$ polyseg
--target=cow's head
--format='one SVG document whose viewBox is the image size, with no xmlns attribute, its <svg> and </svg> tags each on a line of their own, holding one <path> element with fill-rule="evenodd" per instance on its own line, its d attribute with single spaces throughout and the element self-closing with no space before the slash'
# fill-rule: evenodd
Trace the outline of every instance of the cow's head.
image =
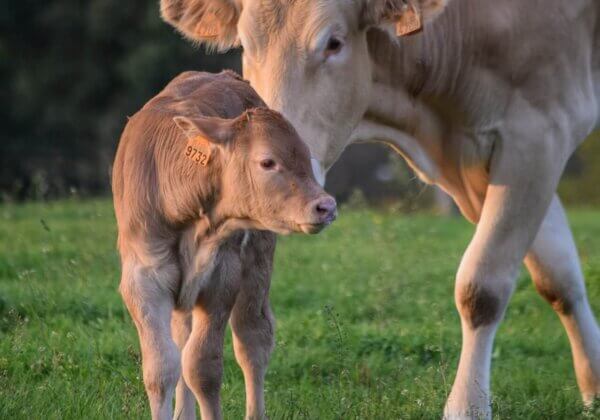
<svg viewBox="0 0 600 420">
<path fill-rule="evenodd" d="M 236 119 L 224 119 L 213 117 L 174 117 L 175 122 L 189 139 L 200 138 L 213 153 L 207 153 L 210 157 L 206 164 L 208 169 L 218 168 L 218 173 L 213 173 L 211 178 L 218 180 L 216 211 L 221 219 L 234 219 L 243 224 L 245 228 L 267 229 L 279 233 L 299 232 L 316 234 L 336 218 L 336 201 L 325 193 L 313 176 L 308 148 L 291 125 L 277 112 L 262 107 L 247 111 Z"/>
<path fill-rule="evenodd" d="M 367 30 L 377 27 L 390 31 L 392 36 L 413 32 L 443 10 L 449 0 L 161 0 L 162 17 L 189 38 L 223 49 L 239 45 L 243 47 L 243 61 L 244 75 L 269 106 L 283 113 L 292 123 L 309 146 L 312 155 L 326 168 L 333 164 L 345 146 L 350 135 L 364 114 L 371 99 L 372 70 L 367 43 Z"/>
</svg>

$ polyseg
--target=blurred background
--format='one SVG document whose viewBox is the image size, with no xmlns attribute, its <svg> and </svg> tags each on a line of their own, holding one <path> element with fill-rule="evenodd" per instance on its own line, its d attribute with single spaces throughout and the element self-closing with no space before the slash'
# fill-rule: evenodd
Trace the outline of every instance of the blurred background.
<svg viewBox="0 0 600 420">
<path fill-rule="evenodd" d="M 117 0 L 63 0 L 50 2 L 1 0 L 0 35 L 0 201 L 46 200 L 71 196 L 85 197 L 110 194 L 109 173 L 119 136 L 128 116 L 133 114 L 171 79 L 183 70 L 217 71 L 227 68 L 240 72 L 239 50 L 224 54 L 209 54 L 185 40 L 159 18 L 158 0 L 121 1 Z M 418 181 L 401 159 L 380 145 L 353 145 L 329 173 L 327 188 L 341 201 L 353 206 L 392 206 L 403 211 L 427 208 L 450 213 L 454 210 L 444 195 Z M 600 136 L 596 135 L 594 141 L 587 141 L 571 160 L 560 188 L 561 196 L 568 205 L 585 206 L 600 206 Z"/>
</svg>

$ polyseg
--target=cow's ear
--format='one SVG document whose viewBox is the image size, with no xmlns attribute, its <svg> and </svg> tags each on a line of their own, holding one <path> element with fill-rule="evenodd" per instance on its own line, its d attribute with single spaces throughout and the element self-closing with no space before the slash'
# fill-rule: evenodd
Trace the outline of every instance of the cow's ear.
<svg viewBox="0 0 600 420">
<path fill-rule="evenodd" d="M 365 26 L 379 26 L 395 24 L 395 29 L 396 35 L 401 36 L 410 35 L 421 31 L 424 24 L 432 20 L 440 14 L 448 4 L 449 0 L 366 0 L 366 6 L 363 12 L 363 22 Z"/>
<path fill-rule="evenodd" d="M 191 118 L 183 116 L 177 116 L 172 119 L 177 126 L 184 134 L 189 139 L 200 137 L 213 144 L 224 145 L 228 143 L 233 139 L 234 133 L 234 124 L 235 120 L 216 118 L 218 117 L 195 117 Z"/>
<path fill-rule="evenodd" d="M 240 45 L 237 33 L 237 23 L 240 12 L 232 0 L 160 0 L 161 12 L 162 17 L 165 21 L 173 26 L 180 32 L 190 39 L 204 43 L 219 50 L 225 50 Z"/>
</svg>

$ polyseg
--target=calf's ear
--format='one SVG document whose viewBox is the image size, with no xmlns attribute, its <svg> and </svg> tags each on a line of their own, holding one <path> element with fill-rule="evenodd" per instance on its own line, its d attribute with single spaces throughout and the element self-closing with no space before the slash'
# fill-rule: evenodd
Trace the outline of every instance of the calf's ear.
<svg viewBox="0 0 600 420">
<path fill-rule="evenodd" d="M 162 18 L 191 40 L 198 41 L 222 51 L 239 45 L 237 33 L 237 23 L 240 11 L 233 0 L 160 0 Z"/>
<path fill-rule="evenodd" d="M 450 0 L 365 0 L 366 2 L 363 12 L 362 21 L 365 26 L 379 26 L 395 24 L 395 32 L 397 36 L 404 36 L 413 34 L 421 31 L 424 24 L 436 18 L 445 8 Z"/>
<path fill-rule="evenodd" d="M 233 139 L 233 124 L 234 120 L 224 119 L 213 117 L 195 117 L 191 118 L 183 116 L 177 116 L 172 119 L 178 127 L 184 134 L 189 139 L 200 137 L 213 144 L 224 145 Z"/>
</svg>

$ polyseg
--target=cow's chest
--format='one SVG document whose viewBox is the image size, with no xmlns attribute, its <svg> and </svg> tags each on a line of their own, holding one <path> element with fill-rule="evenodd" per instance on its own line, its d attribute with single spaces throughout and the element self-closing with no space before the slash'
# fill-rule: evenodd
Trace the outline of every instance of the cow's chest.
<svg viewBox="0 0 600 420">
<path fill-rule="evenodd" d="M 434 164 L 436 171 L 435 183 L 453 197 L 467 219 L 475 223 L 479 218 L 489 180 L 489 172 L 492 155 L 499 136 L 497 126 L 482 124 L 482 114 L 474 114 L 476 118 L 471 118 L 463 112 L 458 112 L 450 106 L 443 106 L 438 102 L 431 102 L 422 108 L 426 110 L 420 114 L 420 120 L 425 127 L 437 127 L 437 130 L 425 129 L 415 132 L 415 141 Z M 477 119 L 477 123 L 472 122 Z"/>
</svg>

